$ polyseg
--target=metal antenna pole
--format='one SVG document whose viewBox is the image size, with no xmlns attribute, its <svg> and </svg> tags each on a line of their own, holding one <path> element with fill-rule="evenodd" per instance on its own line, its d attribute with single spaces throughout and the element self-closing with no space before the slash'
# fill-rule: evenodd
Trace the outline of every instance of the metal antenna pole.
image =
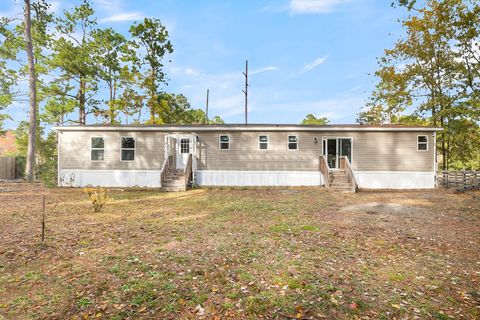
<svg viewBox="0 0 480 320">
<path fill-rule="evenodd" d="M 208 120 L 208 116 L 209 100 L 209 89 L 207 89 L 206 102 L 206 113 L 205 111 L 206 117 L 206 124 L 210 123 L 209 122 Z"/>
<path fill-rule="evenodd" d="M 248 60 L 246 60 L 246 65 L 245 72 L 243 72 L 243 73 L 245 77 L 245 89 L 241 91 L 243 91 L 245 95 L 245 125 L 249 124 L 248 123 Z"/>
</svg>

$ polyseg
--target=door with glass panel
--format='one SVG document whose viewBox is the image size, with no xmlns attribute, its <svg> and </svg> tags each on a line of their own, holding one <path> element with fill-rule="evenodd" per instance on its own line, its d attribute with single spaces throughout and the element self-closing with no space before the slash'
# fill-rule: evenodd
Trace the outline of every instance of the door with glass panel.
<svg viewBox="0 0 480 320">
<path fill-rule="evenodd" d="M 177 148 L 176 163 L 176 168 L 179 169 L 184 169 L 188 160 L 188 156 L 192 153 L 193 146 L 192 145 L 192 140 L 194 140 L 190 137 L 179 137 L 176 144 Z"/>
<path fill-rule="evenodd" d="M 339 169 L 339 158 L 343 156 L 348 157 L 350 164 L 352 160 L 352 138 L 322 138 L 323 146 L 323 153 L 326 157 L 329 168 L 334 169 Z"/>
</svg>

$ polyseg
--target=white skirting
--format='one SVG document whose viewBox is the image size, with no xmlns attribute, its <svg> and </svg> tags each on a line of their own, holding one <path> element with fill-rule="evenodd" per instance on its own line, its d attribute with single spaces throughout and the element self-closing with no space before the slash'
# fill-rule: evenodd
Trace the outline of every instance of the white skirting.
<svg viewBox="0 0 480 320">
<path fill-rule="evenodd" d="M 319 186 L 324 184 L 323 175 L 317 171 L 313 172 L 297 171 L 226 171 L 202 170 L 196 172 L 195 176 L 196 182 L 199 186 Z"/>
<path fill-rule="evenodd" d="M 324 185 L 323 175 L 317 171 L 312 172 L 298 171 L 228 171 L 202 170 L 196 172 L 195 177 L 196 183 L 201 186 L 319 186 Z M 143 187 L 160 188 L 160 170 L 82 170 L 64 169 L 60 171 L 59 186 L 81 187 L 90 186 L 115 187 Z M 426 189 L 435 187 L 435 176 L 433 172 L 400 172 L 388 171 L 384 172 L 370 171 L 356 171 L 355 175 L 359 188 L 370 189 Z"/>
<path fill-rule="evenodd" d="M 355 175 L 359 188 L 372 189 L 426 189 L 435 187 L 435 176 L 434 172 L 404 172 L 386 171 L 382 172 L 378 171 L 355 171 Z"/>
<path fill-rule="evenodd" d="M 88 186 L 101 187 L 148 187 L 157 188 L 161 186 L 160 179 L 161 170 L 64 170 L 66 169 L 60 171 L 59 182 L 59 186 L 82 187 Z"/>
</svg>

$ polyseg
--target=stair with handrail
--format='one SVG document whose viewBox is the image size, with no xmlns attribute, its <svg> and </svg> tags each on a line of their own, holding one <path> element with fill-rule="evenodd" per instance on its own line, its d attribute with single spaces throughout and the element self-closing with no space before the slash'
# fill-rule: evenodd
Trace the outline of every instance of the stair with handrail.
<svg viewBox="0 0 480 320">
<path fill-rule="evenodd" d="M 340 169 L 331 169 L 329 168 L 326 156 L 320 156 L 320 170 L 323 175 L 325 183 L 325 187 L 332 190 L 340 192 L 357 192 L 358 187 L 354 173 L 350 163 L 348 157 L 343 156 L 339 157 L 339 165 Z"/>
</svg>

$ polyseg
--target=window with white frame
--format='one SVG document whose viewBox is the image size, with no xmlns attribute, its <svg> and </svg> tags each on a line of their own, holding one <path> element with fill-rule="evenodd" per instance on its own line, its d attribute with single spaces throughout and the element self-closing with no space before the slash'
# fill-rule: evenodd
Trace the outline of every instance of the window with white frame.
<svg viewBox="0 0 480 320">
<path fill-rule="evenodd" d="M 417 136 L 417 151 L 428 151 L 428 136 L 424 135 L 420 135 L 422 136 Z"/>
<path fill-rule="evenodd" d="M 288 135 L 288 150 L 298 150 L 298 137 L 294 135 L 290 135 L 289 137 Z"/>
<path fill-rule="evenodd" d="M 92 137 L 91 140 L 91 160 L 94 161 L 103 161 L 104 159 L 104 138 L 102 137 Z"/>
<path fill-rule="evenodd" d="M 260 135 L 258 138 L 259 145 L 259 149 L 262 150 L 267 150 L 269 147 L 269 137 L 266 135 Z"/>
<path fill-rule="evenodd" d="M 229 150 L 230 148 L 230 136 L 228 135 L 220 135 L 219 138 L 219 149 L 222 150 Z"/>
<path fill-rule="evenodd" d="M 188 138 L 183 138 L 181 139 L 180 140 L 180 153 L 185 154 L 190 153 L 190 139 Z"/>
<path fill-rule="evenodd" d="M 132 137 L 122 137 L 121 140 L 121 160 L 124 161 L 134 161 L 135 159 L 135 139 Z"/>
</svg>

